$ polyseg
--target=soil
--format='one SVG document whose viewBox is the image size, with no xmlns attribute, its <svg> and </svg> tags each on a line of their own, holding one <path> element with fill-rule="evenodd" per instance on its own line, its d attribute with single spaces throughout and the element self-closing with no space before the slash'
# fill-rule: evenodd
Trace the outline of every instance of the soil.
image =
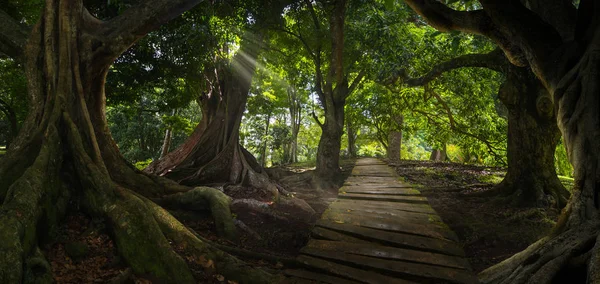
<svg viewBox="0 0 600 284">
<path fill-rule="evenodd" d="M 214 221 L 208 212 L 180 211 L 170 211 L 174 216 L 201 236 L 223 247 L 234 249 L 231 253 L 252 265 L 273 273 L 282 272 L 308 241 L 314 222 L 328 206 L 337 197 L 337 188 L 327 191 L 316 190 L 310 187 L 310 182 L 302 183 L 283 181 L 277 183 L 294 197 L 304 199 L 315 211 L 315 220 L 307 222 L 290 219 L 273 218 L 250 211 L 246 212 L 238 212 L 237 221 L 241 221 L 249 230 L 238 229 L 238 237 L 236 241 L 228 241 L 217 236 Z M 117 280 L 118 283 L 153 283 L 148 279 L 133 275 L 131 271 L 119 257 L 114 243 L 107 233 L 106 225 L 103 221 L 90 218 L 78 210 L 71 210 L 67 215 L 57 235 L 42 250 L 51 266 L 55 283 L 110 283 Z M 188 255 L 183 248 L 173 247 L 187 263 L 198 283 L 235 283 L 216 273 L 211 260 Z M 313 169 L 309 164 L 281 167 L 275 170 L 287 177 L 302 176 L 298 179 L 302 179 Z M 233 194 L 233 198 L 247 198 L 252 197 L 263 202 L 269 202 L 262 191 L 250 188 L 237 188 L 236 192 L 245 192 L 237 195 Z M 79 259 L 73 259 L 65 248 L 74 244 L 81 245 L 87 248 L 86 254 Z M 354 162 L 349 160 L 341 163 L 343 171 L 339 187 L 351 172 Z M 296 212 L 286 212 L 292 216 Z"/>
<path fill-rule="evenodd" d="M 501 181 L 505 173 L 504 169 L 459 164 L 455 163 L 420 161 L 402 161 L 394 165 L 398 174 L 408 183 L 413 184 L 428 198 L 429 202 L 450 228 L 457 234 L 474 271 L 479 272 L 521 251 L 531 244 L 549 233 L 556 221 L 560 212 L 554 209 L 515 207 L 488 197 L 481 197 L 478 193 L 492 189 L 494 185 Z"/>
</svg>

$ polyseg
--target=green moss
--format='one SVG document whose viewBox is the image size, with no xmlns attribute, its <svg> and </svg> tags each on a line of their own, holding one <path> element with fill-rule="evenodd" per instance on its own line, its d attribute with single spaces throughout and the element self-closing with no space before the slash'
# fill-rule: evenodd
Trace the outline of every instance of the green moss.
<svg viewBox="0 0 600 284">
<path fill-rule="evenodd" d="M 481 183 L 494 184 L 498 184 L 503 181 L 504 177 L 505 176 L 499 175 L 492 174 L 488 175 L 481 175 L 478 179 Z"/>
<path fill-rule="evenodd" d="M 558 177 L 561 182 L 565 187 L 567 190 L 572 191 L 572 189 L 574 185 L 574 179 L 569 177 L 558 175 Z"/>
</svg>

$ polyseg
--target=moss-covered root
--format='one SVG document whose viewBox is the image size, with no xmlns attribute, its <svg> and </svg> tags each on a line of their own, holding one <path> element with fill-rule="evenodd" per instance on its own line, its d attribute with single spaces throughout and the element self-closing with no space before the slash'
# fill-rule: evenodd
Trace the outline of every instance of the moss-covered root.
<svg viewBox="0 0 600 284">
<path fill-rule="evenodd" d="M 9 187 L 4 203 L 0 209 L 0 264 L 0 283 L 22 283 L 24 262 L 26 258 L 34 252 L 37 245 L 38 232 L 36 231 L 40 218 L 44 215 L 43 204 L 47 202 L 46 199 L 56 195 L 51 192 L 60 188 L 52 177 L 56 175 L 61 163 L 61 155 L 56 128 L 50 127 L 45 141 L 35 162 Z"/>
<path fill-rule="evenodd" d="M 40 284 L 47 284 L 54 283 L 54 279 L 52 273 L 52 269 L 50 265 L 41 251 L 37 246 L 32 255 L 26 260 L 25 264 L 25 268 L 23 280 L 23 283 L 27 284 L 31 283 Z"/>
<path fill-rule="evenodd" d="M 69 146 L 73 155 L 74 168 L 77 172 L 77 176 L 83 188 L 83 205 L 89 213 L 106 218 L 109 222 L 120 254 L 131 267 L 136 274 L 151 278 L 161 283 L 194 283 L 193 277 L 184 260 L 172 250 L 168 241 L 163 234 L 144 202 L 127 189 L 117 187 L 112 181 L 109 175 L 89 157 L 84 149 L 82 141 L 75 125 L 66 113 L 63 117 L 68 129 Z"/>
<path fill-rule="evenodd" d="M 121 191 L 122 198 L 120 198 L 109 208 L 107 215 L 109 218 L 119 252 L 136 274 L 154 278 L 160 282 L 173 283 L 195 283 L 193 277 L 187 265 L 183 259 L 173 251 L 168 241 L 162 233 L 160 228 L 153 218 L 151 213 L 145 203 L 136 196 L 126 190 Z"/>
<path fill-rule="evenodd" d="M 236 258 L 203 242 L 176 219 L 161 207 L 146 199 L 146 204 L 151 210 L 154 217 L 167 237 L 190 252 L 197 256 L 202 256 L 214 262 L 215 266 L 216 272 L 223 275 L 229 279 L 243 283 L 278 283 L 281 279 L 262 270 L 252 267 Z"/>
<path fill-rule="evenodd" d="M 167 196 L 160 200 L 160 204 L 172 208 L 192 210 L 203 210 L 210 208 L 211 212 L 216 224 L 217 232 L 220 236 L 230 239 L 235 239 L 235 227 L 232 215 L 230 210 L 231 198 L 226 195 L 222 192 L 214 188 L 206 187 L 197 187 L 187 192 L 180 193 Z"/>
<path fill-rule="evenodd" d="M 558 276 L 560 281 L 573 277 L 581 277 L 581 267 L 588 267 L 588 284 L 597 282 L 589 282 L 590 278 L 598 268 L 594 266 L 594 261 L 590 261 L 590 256 L 597 248 L 597 240 L 600 230 L 599 224 L 590 222 L 575 230 L 568 230 L 555 236 L 547 237 L 533 244 L 525 250 L 500 263 L 485 270 L 478 275 L 481 283 L 541 283 L 555 283 Z M 566 279 L 562 279 L 564 275 Z"/>
</svg>

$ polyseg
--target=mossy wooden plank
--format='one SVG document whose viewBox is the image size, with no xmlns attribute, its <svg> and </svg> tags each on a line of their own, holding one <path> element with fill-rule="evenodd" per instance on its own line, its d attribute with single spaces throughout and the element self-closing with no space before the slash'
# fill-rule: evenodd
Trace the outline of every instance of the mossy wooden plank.
<svg viewBox="0 0 600 284">
<path fill-rule="evenodd" d="M 384 209 L 406 211 L 413 212 L 417 212 L 431 214 L 435 214 L 435 210 L 428 204 L 417 204 L 403 203 L 380 201 L 354 200 L 349 199 L 339 199 L 334 202 L 332 202 L 330 206 L 334 206 L 344 208 L 352 208 L 356 207 L 361 208 L 379 208 Z"/>
<path fill-rule="evenodd" d="M 313 250 L 321 251 L 323 250 L 340 252 L 384 259 L 406 261 L 412 262 L 467 270 L 471 269 L 469 264 L 465 258 L 434 253 L 386 246 L 370 243 L 353 243 L 322 240 L 310 240 L 305 248 L 302 249 L 302 253 L 311 255 Z"/>
<path fill-rule="evenodd" d="M 340 242 L 361 243 L 369 243 L 369 241 L 368 241 L 353 237 L 349 235 L 334 231 L 321 227 L 314 227 L 311 233 L 312 238 L 319 238 L 334 241 Z"/>
<path fill-rule="evenodd" d="M 438 283 L 442 282 L 461 283 L 478 283 L 478 279 L 476 278 L 475 274 L 470 271 L 462 269 L 457 269 L 403 261 L 392 260 L 388 260 L 346 253 L 323 250 L 310 250 L 310 255 L 326 259 L 343 264 L 358 267 L 363 269 L 377 272 L 388 275 L 393 275 L 400 279 L 406 279 L 422 283 Z"/>
<path fill-rule="evenodd" d="M 289 276 L 293 276 L 294 277 L 303 279 L 316 281 L 319 283 L 323 283 L 336 284 L 340 283 L 355 284 L 362 283 L 355 281 L 330 275 L 305 270 L 291 269 L 287 269 L 284 273 Z M 293 283 L 302 283 L 302 281 L 297 281 Z M 311 283 L 306 281 L 305 283 Z"/>
<path fill-rule="evenodd" d="M 426 197 L 418 196 L 403 196 L 383 195 L 367 194 L 345 193 L 339 193 L 337 197 L 341 199 L 364 200 L 385 201 L 389 202 L 408 203 L 424 204 L 428 204 L 428 201 Z"/>
<path fill-rule="evenodd" d="M 408 234 L 391 232 L 356 226 L 349 224 L 343 224 L 327 221 L 319 220 L 317 223 L 318 226 L 349 235 L 361 239 L 371 241 L 390 246 L 433 252 L 464 257 L 464 251 L 456 243 L 449 240 L 439 239 L 427 237 Z"/>
<path fill-rule="evenodd" d="M 356 194 L 363 194 L 384 195 L 388 195 L 411 196 L 419 196 L 421 195 L 420 191 L 410 188 L 395 188 L 383 187 L 375 188 L 367 186 L 344 186 L 339 189 L 339 193 Z"/>
<path fill-rule="evenodd" d="M 416 283 L 410 281 L 386 276 L 381 274 L 344 265 L 334 262 L 322 259 L 304 255 L 300 255 L 297 259 L 302 264 L 313 268 L 317 270 L 325 271 L 332 274 L 347 278 L 353 279 L 362 283 L 368 283 L 379 284 L 383 283 L 404 284 Z"/>
<path fill-rule="evenodd" d="M 446 224 L 434 223 L 430 222 L 423 224 L 412 222 L 407 222 L 400 219 L 396 220 L 392 218 L 377 218 L 356 214 L 347 214 L 339 212 L 327 210 L 319 221 L 324 222 L 331 221 L 329 222 L 351 224 L 357 226 L 387 231 L 403 233 L 423 236 L 440 239 L 444 239 L 456 241 L 458 240 L 454 232 L 447 228 Z"/>
<path fill-rule="evenodd" d="M 444 224 L 440 217 L 434 214 L 430 214 L 418 213 L 403 211 L 380 209 L 359 208 L 355 207 L 352 209 L 346 209 L 338 207 L 331 207 L 326 210 L 335 213 L 352 214 L 359 215 L 374 218 L 378 218 L 386 220 L 390 219 L 396 222 L 403 222 L 423 224 L 431 223 L 432 224 L 439 225 Z"/>
</svg>

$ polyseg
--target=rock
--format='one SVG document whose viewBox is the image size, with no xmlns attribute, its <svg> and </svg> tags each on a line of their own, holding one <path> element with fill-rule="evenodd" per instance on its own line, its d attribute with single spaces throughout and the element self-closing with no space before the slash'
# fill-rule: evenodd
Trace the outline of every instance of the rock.
<svg viewBox="0 0 600 284">
<path fill-rule="evenodd" d="M 89 248 L 87 244 L 83 242 L 71 242 L 73 243 L 69 243 L 65 244 L 65 250 L 67 254 L 71 259 L 76 260 L 80 260 L 87 256 L 89 252 Z"/>
<path fill-rule="evenodd" d="M 304 222 L 309 223 L 314 221 L 317 217 L 315 211 L 307 202 L 302 199 L 297 198 L 281 197 L 279 201 L 276 205 L 276 210 L 283 213 L 289 218 L 298 220 Z"/>
</svg>

